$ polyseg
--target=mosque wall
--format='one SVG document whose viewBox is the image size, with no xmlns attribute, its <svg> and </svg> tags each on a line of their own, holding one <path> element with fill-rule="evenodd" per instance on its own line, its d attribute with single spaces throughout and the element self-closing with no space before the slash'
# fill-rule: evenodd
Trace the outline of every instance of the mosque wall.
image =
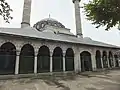
<svg viewBox="0 0 120 90">
<path fill-rule="evenodd" d="M 81 72 L 83 68 L 82 67 L 82 58 L 83 60 L 82 56 L 79 55 L 83 52 L 85 52 L 89 53 L 91 60 L 91 69 L 92 71 L 96 71 L 97 70 L 96 63 L 96 51 L 99 50 L 101 54 L 101 55 L 100 59 L 102 63 L 102 57 L 103 51 L 106 51 L 107 52 L 107 56 L 108 68 L 110 68 L 108 56 L 110 50 L 111 51 L 113 55 L 114 55 L 114 54 L 117 50 L 118 49 L 105 48 L 92 46 L 73 44 L 65 42 L 54 41 L 46 40 L 30 39 L 30 38 L 14 37 L 9 37 L 5 36 L 7 37 L 0 36 L 0 46 L 7 42 L 10 42 L 15 45 L 16 49 L 16 52 L 19 57 L 21 50 L 22 48 L 25 44 L 29 44 L 32 45 L 34 49 L 34 53 L 36 58 L 36 60 L 34 60 L 34 73 L 37 73 L 37 58 L 38 52 L 41 46 L 47 46 L 49 48 L 50 52 L 50 56 L 52 57 L 53 53 L 55 48 L 58 47 L 60 47 L 62 49 L 63 59 L 63 71 L 67 70 L 65 68 L 65 58 L 64 58 L 66 54 L 67 49 L 70 48 L 73 50 L 74 54 L 74 70 L 77 74 L 77 72 Z M 17 65 L 16 66 L 15 70 L 15 74 L 18 74 L 19 72 L 18 70 L 19 66 Z M 17 60 L 16 61 L 16 65 L 17 63 L 18 65 L 19 63 L 19 58 L 20 57 L 16 58 L 17 59 L 18 59 L 18 63 Z M 52 65 L 50 68 L 50 72 L 54 71 L 52 69 Z M 115 68 L 115 59 L 113 59 L 114 65 Z M 51 59 L 51 64 L 52 62 L 52 58 Z M 102 64 L 102 68 L 104 68 L 103 66 Z M 84 63 L 86 63 L 85 61 Z"/>
</svg>

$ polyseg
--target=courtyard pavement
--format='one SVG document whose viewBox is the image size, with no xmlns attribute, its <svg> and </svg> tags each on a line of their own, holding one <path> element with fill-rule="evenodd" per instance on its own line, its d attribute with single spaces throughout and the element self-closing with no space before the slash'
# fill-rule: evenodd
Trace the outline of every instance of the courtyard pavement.
<svg viewBox="0 0 120 90">
<path fill-rule="evenodd" d="M 35 78 L 30 78 L 14 79 L 4 80 L 0 80 L 0 90 L 120 90 L 120 70 L 109 70 L 111 71 L 99 72 L 88 72 L 82 73 L 78 75 L 71 75 L 59 77 L 55 76 L 53 77 L 49 76 L 41 78 L 37 77 L 38 78 L 33 77 Z"/>
</svg>

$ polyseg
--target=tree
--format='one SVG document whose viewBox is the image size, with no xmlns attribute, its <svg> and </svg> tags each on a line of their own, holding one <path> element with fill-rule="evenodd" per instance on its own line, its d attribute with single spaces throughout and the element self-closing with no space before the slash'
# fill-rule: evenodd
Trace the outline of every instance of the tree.
<svg viewBox="0 0 120 90">
<path fill-rule="evenodd" d="M 0 0 L 0 14 L 3 18 L 5 21 L 5 22 L 9 23 L 9 20 L 12 19 L 11 15 L 10 14 L 12 11 L 12 9 L 11 9 L 9 4 L 4 0 Z"/>
<path fill-rule="evenodd" d="M 84 4 L 84 8 L 86 16 L 87 16 L 87 20 L 89 20 L 93 22 L 91 23 L 97 25 L 96 29 L 97 28 L 99 28 L 101 26 L 106 26 L 106 30 L 109 30 L 110 28 L 115 26 L 119 24 L 120 26 L 120 0 L 93 0 L 91 1 L 90 1 L 86 4 Z"/>
</svg>

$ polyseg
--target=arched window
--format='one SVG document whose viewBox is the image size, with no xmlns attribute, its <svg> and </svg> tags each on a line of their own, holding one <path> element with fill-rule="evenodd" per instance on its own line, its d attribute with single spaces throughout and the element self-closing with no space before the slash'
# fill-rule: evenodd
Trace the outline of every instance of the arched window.
<svg viewBox="0 0 120 90">
<path fill-rule="evenodd" d="M 118 60 L 118 55 L 114 55 L 115 61 L 115 67 L 119 67 L 119 60 L 118 62 L 119 58 Z"/>
<path fill-rule="evenodd" d="M 74 69 L 74 53 L 72 49 L 70 48 L 68 48 L 66 52 L 65 59 L 66 72 L 67 71 L 73 71 Z"/>
<path fill-rule="evenodd" d="M 114 66 L 113 59 L 113 57 L 112 52 L 109 52 L 109 63 L 110 67 Z"/>
<path fill-rule="evenodd" d="M 108 64 L 107 57 L 107 52 L 105 51 L 103 51 L 103 55 L 102 58 L 103 62 L 103 66 L 104 68 L 108 68 Z"/>
<path fill-rule="evenodd" d="M 102 68 L 101 61 L 101 54 L 99 50 L 97 50 L 96 53 L 96 66 L 98 69 Z"/>
<path fill-rule="evenodd" d="M 92 64 L 91 59 L 91 55 L 88 51 L 84 51 L 80 54 L 81 60 L 81 70 L 84 71 L 92 71 Z"/>
<path fill-rule="evenodd" d="M 29 45 L 31 44 L 27 44 L 23 46 L 20 53 L 20 65 L 19 70 L 20 68 L 20 74 L 22 74 L 33 73 L 34 69 L 34 50 L 33 46 Z"/>
<path fill-rule="evenodd" d="M 43 72 L 49 72 L 50 70 L 50 52 L 48 47 L 47 46 L 44 46 L 40 47 L 37 58 L 38 58 L 37 69 L 38 73 Z"/>
<path fill-rule="evenodd" d="M 15 45 L 9 42 L 5 43 L 0 47 L 0 72 L 1 76 L 3 73 L 5 75 L 10 74 L 14 74 L 15 70 L 14 72 L 15 68 L 16 56 L 16 47 L 14 46 Z"/>
<path fill-rule="evenodd" d="M 54 71 L 58 72 L 63 70 L 63 56 L 62 49 L 60 47 L 56 47 L 54 50 L 53 55 L 53 71 Z"/>
</svg>

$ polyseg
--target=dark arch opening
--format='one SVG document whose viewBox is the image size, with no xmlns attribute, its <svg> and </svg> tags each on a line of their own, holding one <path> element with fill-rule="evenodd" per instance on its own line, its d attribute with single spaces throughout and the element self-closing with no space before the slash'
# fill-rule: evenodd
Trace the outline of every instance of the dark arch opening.
<svg viewBox="0 0 120 90">
<path fill-rule="evenodd" d="M 66 71 L 73 71 L 74 69 L 74 54 L 73 49 L 69 48 L 68 48 L 66 52 L 65 59 L 65 63 Z"/>
<path fill-rule="evenodd" d="M 113 67 L 114 65 L 113 61 L 113 57 L 112 52 L 109 52 L 109 63 L 110 67 Z"/>
<path fill-rule="evenodd" d="M 97 50 L 96 53 L 96 66 L 99 70 L 100 69 L 102 68 L 101 59 L 101 54 L 99 50 Z"/>
<path fill-rule="evenodd" d="M 63 71 L 63 56 L 62 49 L 60 47 L 56 47 L 54 50 L 53 55 L 53 70 L 54 72 L 57 71 L 55 72 Z"/>
<path fill-rule="evenodd" d="M 105 51 L 103 51 L 103 57 L 102 58 L 103 62 L 103 66 L 104 68 L 108 68 L 108 64 L 107 57 L 107 52 Z"/>
<path fill-rule="evenodd" d="M 16 47 L 14 46 L 15 45 L 9 42 L 6 43 L 4 43 L 0 48 L 0 74 L 3 75 L 14 74 L 15 70 L 16 54 Z"/>
<path fill-rule="evenodd" d="M 119 67 L 119 61 L 117 60 L 119 60 L 117 55 L 114 55 L 115 61 L 115 67 Z"/>
<path fill-rule="evenodd" d="M 38 58 L 37 61 L 38 59 L 37 68 L 38 73 L 43 72 L 49 72 L 50 68 L 50 52 L 48 47 L 47 46 L 43 46 L 41 47 L 40 47 L 37 58 Z"/>
<path fill-rule="evenodd" d="M 91 59 L 91 55 L 88 51 L 84 51 L 80 54 L 81 60 L 81 71 L 92 71 L 92 64 Z"/>
<path fill-rule="evenodd" d="M 29 44 L 27 44 L 23 46 L 20 53 L 20 62 L 19 67 L 20 65 L 19 70 L 20 68 L 20 74 L 22 74 L 33 73 L 34 69 L 34 48 Z"/>
</svg>

